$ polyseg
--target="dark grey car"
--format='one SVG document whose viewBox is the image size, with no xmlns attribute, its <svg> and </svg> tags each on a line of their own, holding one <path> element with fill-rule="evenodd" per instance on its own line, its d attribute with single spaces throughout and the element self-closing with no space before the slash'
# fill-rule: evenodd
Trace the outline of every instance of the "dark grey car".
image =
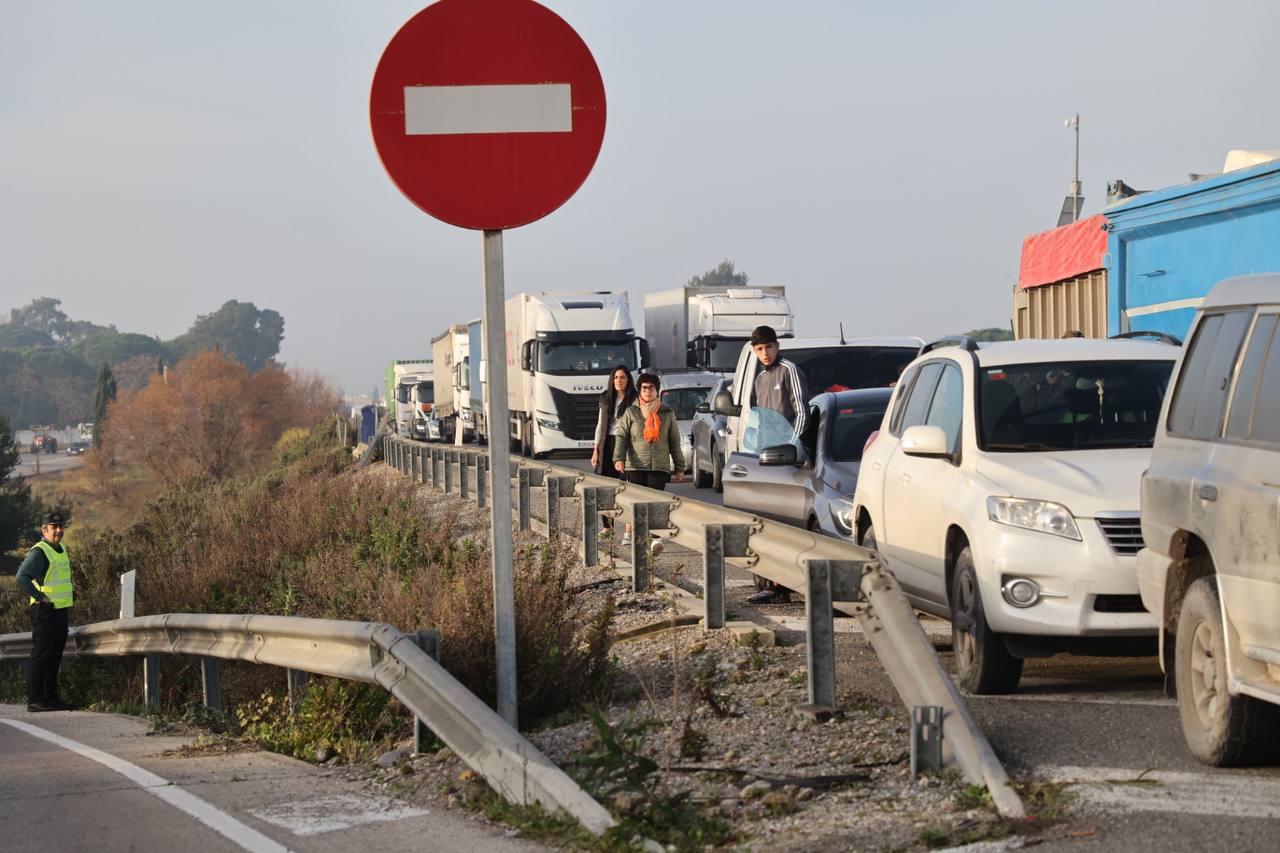
<svg viewBox="0 0 1280 853">
<path fill-rule="evenodd" d="M 691 466 L 694 485 L 698 488 L 712 487 L 716 492 L 722 492 L 722 475 L 724 464 L 723 442 L 727 418 L 712 411 L 711 405 L 717 394 L 728 389 L 731 379 L 722 377 L 712 387 L 705 401 L 697 405 L 691 428 Z"/>
<path fill-rule="evenodd" d="M 761 436 L 761 453 L 731 453 L 724 466 L 724 505 L 842 538 L 852 536 L 852 500 L 864 446 L 871 434 L 880 428 L 893 388 L 873 388 L 820 394 L 811 400 L 808 430 L 798 441 L 789 441 L 790 426 L 771 410 L 760 410 L 761 423 L 755 425 Z M 772 433 L 776 440 L 764 438 Z"/>
</svg>

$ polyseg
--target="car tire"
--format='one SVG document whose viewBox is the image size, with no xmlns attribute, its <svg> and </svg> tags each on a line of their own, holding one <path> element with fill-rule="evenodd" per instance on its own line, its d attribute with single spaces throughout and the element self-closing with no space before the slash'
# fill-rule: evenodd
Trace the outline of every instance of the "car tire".
<svg viewBox="0 0 1280 853">
<path fill-rule="evenodd" d="M 697 447 L 695 446 L 692 453 L 693 461 L 693 484 L 695 488 L 704 489 L 712 485 L 713 475 L 709 472 L 704 472 L 700 466 L 701 460 Z"/>
<path fill-rule="evenodd" d="M 712 451 L 712 462 L 713 466 L 712 477 L 712 487 L 715 493 L 723 494 L 723 470 L 724 464 L 723 455 L 713 448 Z"/>
<path fill-rule="evenodd" d="M 1176 631 L 1174 671 L 1180 718 L 1185 739 L 1192 754 L 1201 762 L 1220 767 L 1272 764 L 1280 757 L 1280 706 L 1244 695 L 1233 696 L 1228 692 L 1225 642 L 1216 576 L 1201 577 L 1189 587 L 1183 600 Z"/>
<path fill-rule="evenodd" d="M 986 620 L 971 549 L 966 546 L 956 558 L 950 601 L 955 677 L 958 686 L 965 692 L 977 695 L 1006 694 L 1015 691 L 1023 669 L 1023 660 L 1010 654 L 1001 635 L 992 630 Z"/>
</svg>

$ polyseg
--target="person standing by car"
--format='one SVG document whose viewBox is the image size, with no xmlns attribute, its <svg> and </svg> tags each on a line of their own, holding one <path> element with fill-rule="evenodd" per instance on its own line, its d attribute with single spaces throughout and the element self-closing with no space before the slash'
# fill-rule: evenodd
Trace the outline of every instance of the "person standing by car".
<svg viewBox="0 0 1280 853">
<path fill-rule="evenodd" d="M 600 395 L 598 419 L 591 462 L 593 470 L 598 474 L 611 477 L 619 476 L 612 462 L 618 429 L 623 415 L 638 397 L 630 372 L 626 366 L 618 365 L 612 373 L 609 384 Z"/>
<path fill-rule="evenodd" d="M 682 482 L 686 465 L 674 410 L 659 400 L 660 380 L 655 374 L 643 373 L 638 380 L 639 397 L 625 412 L 619 422 L 613 456 L 615 470 L 620 474 L 624 474 L 628 482 L 663 491 L 674 472 L 674 481 Z M 629 544 L 631 534 L 629 526 L 622 544 Z"/>
<path fill-rule="evenodd" d="M 766 324 L 755 328 L 751 334 L 750 343 L 762 367 L 755 379 L 753 387 L 753 407 L 774 412 L 781 416 L 793 429 L 792 439 L 798 438 L 805 430 L 808 407 L 808 391 L 803 377 L 794 363 L 781 357 L 778 339 L 774 329 Z M 752 603 L 790 603 L 790 590 L 772 581 L 765 581 L 767 586 L 746 599 Z"/>
<path fill-rule="evenodd" d="M 28 613 L 32 626 L 32 641 L 31 666 L 28 682 L 28 712 L 68 710 L 73 709 L 58 696 L 57 681 L 64 648 L 67 640 L 69 611 L 74 602 L 70 562 L 66 548 L 61 544 L 67 519 L 62 512 L 51 512 L 45 515 L 41 529 L 42 538 L 28 553 L 17 573 L 17 585 L 29 599 Z"/>
</svg>

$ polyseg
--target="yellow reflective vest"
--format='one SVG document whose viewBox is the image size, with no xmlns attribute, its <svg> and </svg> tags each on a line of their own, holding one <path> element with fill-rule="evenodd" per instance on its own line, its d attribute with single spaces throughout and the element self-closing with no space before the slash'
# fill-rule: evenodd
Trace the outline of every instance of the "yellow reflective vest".
<svg viewBox="0 0 1280 853">
<path fill-rule="evenodd" d="M 48 598 L 55 609 L 70 608 L 74 602 L 69 555 L 65 546 L 60 554 L 47 542 L 42 540 L 34 546 L 40 549 L 48 559 L 48 566 L 42 583 L 35 584 L 38 590 Z M 30 598 L 30 604 L 36 604 L 38 599 Z"/>
</svg>

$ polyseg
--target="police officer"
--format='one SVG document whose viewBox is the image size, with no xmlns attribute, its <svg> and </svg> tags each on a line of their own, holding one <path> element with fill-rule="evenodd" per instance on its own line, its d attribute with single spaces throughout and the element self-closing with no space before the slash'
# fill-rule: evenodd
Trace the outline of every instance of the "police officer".
<svg viewBox="0 0 1280 853">
<path fill-rule="evenodd" d="M 68 616 L 74 600 L 69 556 L 65 547 L 61 544 L 67 520 L 63 513 L 55 511 L 45 514 L 41 528 L 42 538 L 28 553 L 17 573 L 18 586 L 29 599 L 28 613 L 32 624 L 32 642 L 31 667 L 28 682 L 28 712 L 69 710 L 73 709 L 58 696 L 57 678 L 68 633 Z"/>
</svg>

